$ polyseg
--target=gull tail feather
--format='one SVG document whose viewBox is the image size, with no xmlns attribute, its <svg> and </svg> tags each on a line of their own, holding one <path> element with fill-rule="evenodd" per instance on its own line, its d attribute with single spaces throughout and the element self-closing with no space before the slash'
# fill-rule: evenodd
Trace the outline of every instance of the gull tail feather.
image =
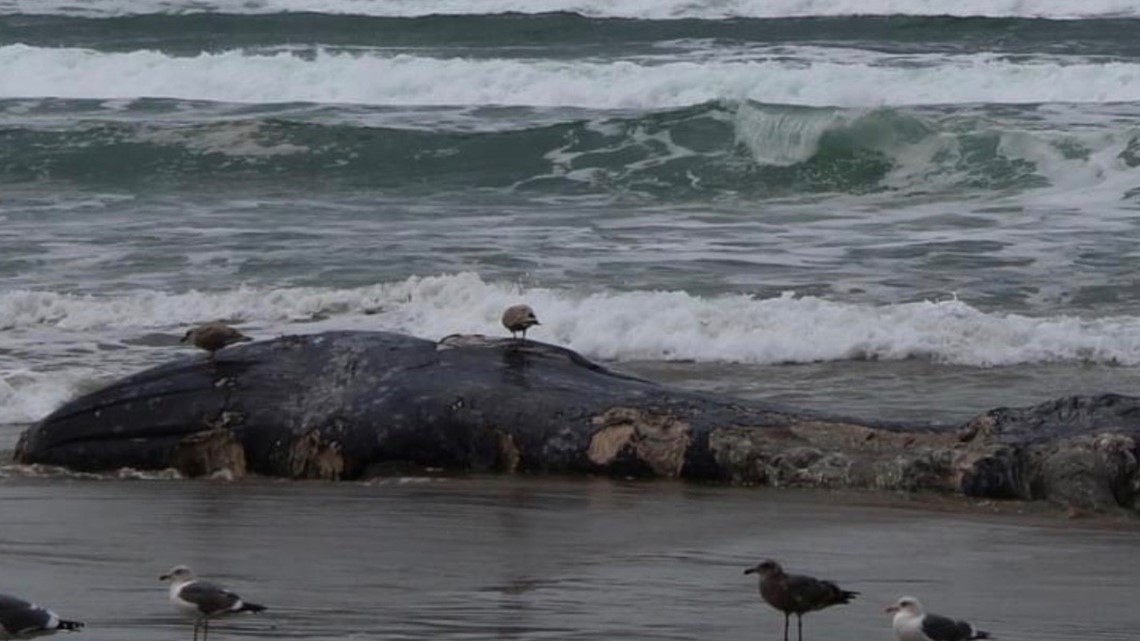
<svg viewBox="0 0 1140 641">
<path fill-rule="evenodd" d="M 251 603 L 243 603 L 241 607 L 238 610 L 238 612 L 251 612 L 256 613 L 264 611 L 268 608 L 265 606 L 259 604 Z"/>
<path fill-rule="evenodd" d="M 83 622 L 71 620 L 64 620 L 60 619 L 57 629 L 71 631 L 80 631 L 85 625 Z"/>
</svg>

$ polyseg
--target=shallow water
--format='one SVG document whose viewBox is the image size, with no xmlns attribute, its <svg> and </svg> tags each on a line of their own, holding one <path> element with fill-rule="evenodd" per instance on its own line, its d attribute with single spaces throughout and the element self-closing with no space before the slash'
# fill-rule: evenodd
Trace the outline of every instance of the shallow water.
<svg viewBox="0 0 1140 641">
<path fill-rule="evenodd" d="M 1030 406 L 1051 399 L 1074 394 L 1094 395 L 1108 392 L 1133 393 L 1140 388 L 1140 372 L 1137 368 L 1059 365 L 1027 365 L 990 369 L 932 364 L 919 359 L 893 362 L 854 361 L 773 366 L 647 362 L 617 364 L 618 368 L 649 379 L 679 387 L 704 391 L 871 420 L 901 421 L 917 424 L 960 424 L 994 408 Z"/>
<path fill-rule="evenodd" d="M 238 482 L 194 481 L 43 480 L 15 477 L 0 483 L 5 524 L 0 538 L 5 588 L 88 622 L 87 639 L 185 639 L 190 627 L 173 615 L 158 575 L 174 563 L 186 563 L 271 609 L 264 615 L 229 620 L 213 629 L 218 638 L 373 639 L 778 639 L 781 615 L 759 604 L 754 582 L 741 571 L 761 557 L 779 558 L 788 568 L 830 578 L 862 594 L 854 603 L 807 616 L 806 639 L 843 641 L 891 638 L 883 606 L 904 593 L 921 597 L 932 610 L 966 617 L 1004 639 L 1133 639 L 1136 620 L 1134 584 L 1140 543 L 1135 524 L 1065 520 L 1052 511 L 1026 516 L 988 513 L 984 508 L 930 498 L 892 506 L 866 504 L 868 496 L 700 486 L 676 483 L 498 478 L 401 479 L 370 485 L 251 480 Z M 942 505 L 940 510 L 921 509 L 924 502 Z"/>
</svg>

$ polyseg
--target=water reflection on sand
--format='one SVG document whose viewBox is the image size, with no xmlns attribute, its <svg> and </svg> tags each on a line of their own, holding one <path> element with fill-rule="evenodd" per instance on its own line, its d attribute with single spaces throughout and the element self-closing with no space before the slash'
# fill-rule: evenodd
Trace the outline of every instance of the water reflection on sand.
<svg viewBox="0 0 1140 641">
<path fill-rule="evenodd" d="M 1140 527 L 1128 521 L 1071 521 L 1049 509 L 1026 517 L 926 499 L 899 506 L 863 496 L 649 482 L 515 478 L 395 479 L 374 484 L 243 481 L 36 479 L 14 476 L 0 483 L 0 539 L 5 591 L 17 592 L 89 623 L 85 637 L 131 640 L 185 639 L 191 627 L 173 614 L 157 576 L 175 563 L 186 563 L 272 609 L 266 615 L 233 619 L 212 629 L 218 638 L 379 639 L 699 639 L 703 641 L 777 639 L 783 617 L 759 604 L 754 582 L 741 571 L 762 556 L 780 559 L 789 569 L 835 579 L 863 594 L 853 604 L 810 615 L 805 620 L 806 637 L 812 641 L 890 639 L 889 622 L 881 608 L 902 593 L 920 596 L 931 610 L 958 613 L 1005 639 L 1135 639 L 1137 571 L 1140 567 Z"/>
</svg>

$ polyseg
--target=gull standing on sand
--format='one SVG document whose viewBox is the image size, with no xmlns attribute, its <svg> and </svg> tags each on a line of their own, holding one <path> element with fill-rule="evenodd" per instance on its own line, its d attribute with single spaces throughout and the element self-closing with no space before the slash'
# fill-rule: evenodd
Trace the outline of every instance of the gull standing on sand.
<svg viewBox="0 0 1140 641">
<path fill-rule="evenodd" d="M 794 613 L 797 617 L 799 640 L 802 641 L 802 617 L 805 613 L 823 609 L 831 606 L 850 602 L 858 593 L 840 589 L 835 583 L 807 576 L 786 574 L 778 562 L 766 560 L 753 567 L 746 569 L 743 574 L 759 574 L 759 591 L 764 601 L 785 614 L 784 641 L 788 641 L 789 617 Z"/>
<path fill-rule="evenodd" d="M 516 332 L 521 332 L 523 341 L 525 342 L 527 329 L 540 323 L 537 318 L 534 311 L 529 305 L 523 304 L 519 304 L 507 308 L 502 315 L 502 325 L 511 332 L 513 340 L 516 336 Z"/>
<path fill-rule="evenodd" d="M 893 614 L 893 630 L 898 641 L 968 641 L 991 638 L 988 632 L 976 629 L 969 623 L 939 615 L 925 613 L 921 603 L 916 597 L 904 596 L 884 611 Z"/>
<path fill-rule="evenodd" d="M 195 619 L 193 638 L 197 641 L 199 627 L 203 629 L 202 640 L 206 641 L 208 634 L 210 618 L 217 618 L 243 612 L 260 612 L 266 610 L 265 606 L 246 602 L 238 595 L 216 584 L 197 579 L 189 567 L 180 564 L 159 578 L 170 582 L 169 599 L 180 612 Z"/>
<path fill-rule="evenodd" d="M 75 632 L 84 627 L 84 622 L 62 619 L 52 611 L 12 596 L 0 594 L 0 639 L 28 638 L 56 633 L 61 630 Z"/>
<path fill-rule="evenodd" d="M 215 352 L 235 343 L 251 341 L 250 337 L 244 335 L 238 330 L 221 322 L 209 322 L 188 330 L 180 341 L 182 343 L 190 342 L 195 346 L 208 352 L 210 361 L 214 359 Z"/>
</svg>

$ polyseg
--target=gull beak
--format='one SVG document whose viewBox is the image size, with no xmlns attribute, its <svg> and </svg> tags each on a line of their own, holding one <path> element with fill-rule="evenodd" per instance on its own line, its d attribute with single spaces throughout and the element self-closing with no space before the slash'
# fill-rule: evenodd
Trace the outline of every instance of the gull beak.
<svg viewBox="0 0 1140 641">
<path fill-rule="evenodd" d="M 887 606 L 884 610 L 885 613 L 895 613 L 899 611 L 900 610 L 899 606 L 895 605 Z"/>
<path fill-rule="evenodd" d="M 169 574 L 164 574 L 159 577 L 159 580 L 163 581 L 171 579 L 173 577 Z"/>
<path fill-rule="evenodd" d="M 748 574 L 752 574 L 757 572 L 757 570 L 755 567 L 751 567 L 744 570 L 743 574 L 747 575 Z"/>
</svg>

